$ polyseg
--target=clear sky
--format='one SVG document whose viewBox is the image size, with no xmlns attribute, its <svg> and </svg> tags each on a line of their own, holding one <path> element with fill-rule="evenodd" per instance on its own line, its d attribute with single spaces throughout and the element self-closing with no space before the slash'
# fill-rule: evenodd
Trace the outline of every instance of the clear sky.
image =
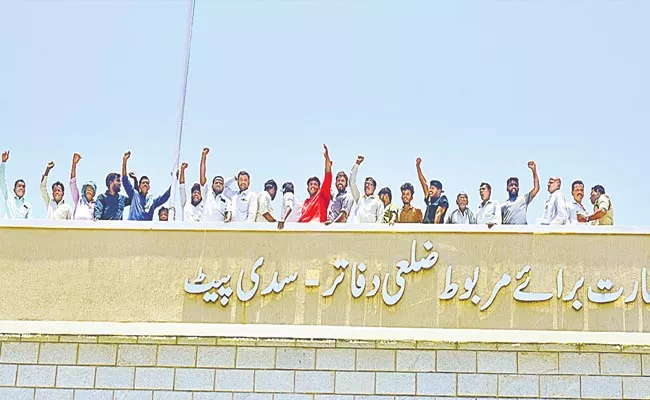
<svg viewBox="0 0 650 400">
<path fill-rule="evenodd" d="M 424 206 L 413 162 L 421 155 L 426 179 L 440 179 L 452 205 L 459 190 L 468 192 L 473 210 L 479 204 L 478 187 L 483 180 L 491 183 L 496 200 L 506 199 L 505 182 L 509 176 L 520 176 L 522 192 L 533 186 L 527 162 L 531 158 L 537 162 L 543 188 L 529 209 L 529 224 L 542 214 L 548 176 L 562 176 L 564 193 L 569 197 L 571 180 L 581 179 L 589 186 L 602 183 L 614 201 L 616 225 L 650 225 L 650 215 L 642 210 L 650 194 L 645 168 L 650 140 L 650 54 L 648 50 L 650 1 L 363 1 L 283 1 L 197 0 L 182 156 L 190 165 L 188 181 L 197 180 L 201 148 L 211 147 L 207 174 L 230 176 L 245 168 L 252 175 L 252 189 L 259 192 L 267 179 L 295 181 L 298 198 L 306 197 L 306 178 L 323 173 L 322 143 L 329 143 L 335 171 L 350 169 L 358 152 L 367 156 L 359 177 L 374 176 L 380 187 L 390 186 L 399 205 L 399 185 L 408 180 L 416 186 L 416 205 Z M 103 190 L 106 173 L 120 170 L 122 152 L 132 150 L 130 169 L 150 177 L 155 195 L 169 186 L 182 78 L 186 0 L 0 1 L 0 149 L 12 150 L 7 172 L 10 187 L 19 176 L 27 181 L 27 198 L 34 204 L 34 217 L 45 217 L 46 211 L 37 187 L 48 160 L 57 162 L 49 181 L 68 181 L 72 153 L 80 151 L 79 180 L 94 179 Z"/>
</svg>

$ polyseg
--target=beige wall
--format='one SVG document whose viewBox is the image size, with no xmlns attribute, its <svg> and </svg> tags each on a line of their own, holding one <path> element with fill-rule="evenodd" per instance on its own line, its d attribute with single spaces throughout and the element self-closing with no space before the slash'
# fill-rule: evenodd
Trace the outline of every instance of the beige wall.
<svg viewBox="0 0 650 400">
<path fill-rule="evenodd" d="M 1 320 L 104 321 L 139 322 L 214 322 L 354 326 L 525 329 L 650 332 L 650 319 L 643 317 L 649 306 L 642 301 L 641 272 L 650 259 L 650 237 L 646 234 L 627 234 L 427 232 L 226 231 L 83 229 L 79 228 L 55 229 L 16 227 L 0 227 L 0 266 Z M 411 243 L 417 241 L 417 260 L 428 255 L 422 244 L 430 240 L 439 256 L 432 269 L 406 273 L 404 296 L 393 306 L 386 305 L 380 292 L 367 299 L 373 276 L 389 274 L 388 290 L 396 293 L 395 274 L 399 260 L 410 260 Z M 203 267 L 207 282 L 231 274 L 228 285 L 234 292 L 227 306 L 203 301 L 202 295 L 184 293 L 183 281 L 195 278 L 198 267 Z M 529 291 L 552 292 L 554 297 L 545 302 L 525 303 L 513 300 L 514 289 L 525 280 L 514 277 L 525 265 L 531 265 Z M 237 283 L 241 269 L 245 270 L 243 290 L 251 289 L 250 271 L 258 257 L 264 257 L 259 288 L 251 300 L 245 303 L 237 299 Z M 624 287 L 623 295 L 613 303 L 598 304 L 588 301 L 588 286 L 595 290 L 599 279 L 610 279 L 613 283 L 612 292 Z M 568 293 L 579 278 L 584 277 L 585 283 L 575 296 L 585 305 L 577 312 L 570 303 L 557 298 L 557 275 L 561 268 L 563 272 L 563 295 Z M 366 265 L 366 289 L 360 298 L 353 298 L 351 292 L 351 266 L 361 261 Z M 481 267 L 475 292 L 482 298 L 477 305 L 459 299 L 466 278 L 471 277 L 475 266 Z M 297 279 L 278 294 L 261 295 L 276 270 L 281 279 L 297 271 Z M 351 263 L 345 270 L 345 277 L 331 298 L 321 296 L 341 271 L 331 266 L 335 259 L 346 259 Z M 459 291 L 452 300 L 438 300 L 445 287 L 445 274 L 449 265 L 453 266 L 452 281 L 459 284 Z M 512 282 L 502 289 L 491 306 L 486 311 L 479 311 L 504 273 L 511 274 Z M 637 297 L 627 305 L 623 299 L 631 294 L 636 280 L 639 286 Z M 320 288 L 305 287 L 305 278 L 320 278 Z"/>
</svg>

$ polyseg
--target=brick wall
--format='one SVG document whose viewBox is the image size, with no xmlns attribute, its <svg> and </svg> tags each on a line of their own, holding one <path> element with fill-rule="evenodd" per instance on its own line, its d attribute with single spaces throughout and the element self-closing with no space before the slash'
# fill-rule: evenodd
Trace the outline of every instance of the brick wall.
<svg viewBox="0 0 650 400">
<path fill-rule="evenodd" d="M 292 400 L 421 399 L 531 398 L 650 399 L 650 346 L 558 345 L 360 341 L 326 340 L 321 341 L 170 337 L 60 336 L 6 336 L 0 336 L 0 399 L 15 400 L 29 399 L 230 400 Z"/>
</svg>

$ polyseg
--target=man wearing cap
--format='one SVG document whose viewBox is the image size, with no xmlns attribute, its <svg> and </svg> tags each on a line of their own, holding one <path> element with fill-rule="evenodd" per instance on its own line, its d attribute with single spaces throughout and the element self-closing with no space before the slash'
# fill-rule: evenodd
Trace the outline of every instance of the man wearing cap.
<svg viewBox="0 0 650 400">
<path fill-rule="evenodd" d="M 202 190 L 203 206 L 203 215 L 201 220 L 205 222 L 230 222 L 232 217 L 232 204 L 230 200 L 223 195 L 224 187 L 224 178 L 221 176 L 214 176 L 211 186 L 207 185 L 206 171 L 207 165 L 207 156 L 209 152 L 209 148 L 204 148 L 202 154 L 200 172 L 200 182 Z"/>
<path fill-rule="evenodd" d="M 272 202 L 275 198 L 277 193 L 277 183 L 273 180 L 268 180 L 264 186 L 264 191 L 257 195 L 257 213 L 255 218 L 255 222 L 276 222 L 274 215 L 273 205 Z"/>
<path fill-rule="evenodd" d="M 278 222 L 278 229 L 283 229 L 285 222 L 298 222 L 300 218 L 302 209 L 301 205 L 296 198 L 294 191 L 295 191 L 294 186 L 292 182 L 285 182 L 282 186 L 283 197 L 282 201 L 282 205 L 281 218 Z"/>
<path fill-rule="evenodd" d="M 375 193 L 377 183 L 373 177 L 366 177 L 364 184 L 364 194 L 361 196 L 356 182 L 359 167 L 363 162 L 365 157 L 360 154 L 352 168 L 350 178 L 350 188 L 356 205 L 353 212 L 354 217 L 352 221 L 360 223 L 379 223 L 383 222 L 384 204 Z"/>
<path fill-rule="evenodd" d="M 527 224 L 527 220 L 526 216 L 527 212 L 527 208 L 539 191 L 540 187 L 535 161 L 529 161 L 527 166 L 531 169 L 533 177 L 533 188 L 527 193 L 521 196 L 519 194 L 519 179 L 516 177 L 512 177 L 507 180 L 507 191 L 509 195 L 509 199 L 501 204 L 501 208 L 503 224 L 508 225 L 523 225 Z"/>
<path fill-rule="evenodd" d="M 460 192 L 457 196 L 456 203 L 458 208 L 448 215 L 447 219 L 445 223 L 450 224 L 476 224 L 476 218 L 474 214 L 468 207 L 468 195 L 464 192 Z"/>
<path fill-rule="evenodd" d="M 427 181 L 422 171 L 421 166 L 422 158 L 416 158 L 416 167 L 418 176 L 425 198 L 426 208 L 423 219 L 423 223 L 428 224 L 443 224 L 445 220 L 445 216 L 446 212 L 449 207 L 449 203 L 447 198 L 443 193 L 443 187 L 441 182 L 437 180 L 432 180 L 427 187 Z"/>
<path fill-rule="evenodd" d="M 183 217 L 183 221 L 192 222 L 199 222 L 202 220 L 204 208 L 202 191 L 200 183 L 193 183 L 191 190 L 191 198 L 189 204 L 187 201 L 187 195 L 185 181 L 185 171 L 188 167 L 188 163 L 183 162 L 180 168 L 179 185 L 181 207 L 183 211 L 182 215 Z M 205 161 L 205 159 L 202 155 L 202 165 Z"/>
<path fill-rule="evenodd" d="M 32 205 L 25 200 L 26 185 L 24 180 L 20 179 L 15 181 L 14 186 L 13 193 L 9 194 L 7 186 L 5 173 L 6 165 L 10 155 L 9 151 L 4 151 L 1 156 L 0 169 L 0 218 L 4 217 L 10 219 L 28 219 L 32 217 Z"/>
<path fill-rule="evenodd" d="M 546 202 L 543 216 L 540 222 L 541 225 L 564 225 L 569 223 L 569 210 L 567 206 L 566 201 L 561 191 L 561 179 L 558 177 L 550 177 L 548 183 L 548 191 L 550 195 L 548 200 Z"/>
<path fill-rule="evenodd" d="M 610 197 L 605 194 L 605 188 L 601 185 L 597 185 L 591 188 L 591 194 L 590 199 L 594 207 L 594 213 L 588 216 L 582 218 L 578 217 L 582 222 L 588 222 L 595 225 L 614 225 L 614 211 L 612 202 Z"/>
<path fill-rule="evenodd" d="M 491 199 L 491 184 L 483 182 L 480 186 L 479 193 L 482 201 L 478 208 L 476 215 L 476 224 L 487 224 L 489 228 L 495 225 L 501 224 L 502 222 L 501 208 L 497 202 Z"/>
</svg>

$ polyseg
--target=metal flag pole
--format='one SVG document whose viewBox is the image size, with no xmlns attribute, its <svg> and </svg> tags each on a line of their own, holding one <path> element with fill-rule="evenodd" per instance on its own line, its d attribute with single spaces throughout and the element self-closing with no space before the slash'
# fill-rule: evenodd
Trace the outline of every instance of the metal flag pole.
<svg viewBox="0 0 650 400">
<path fill-rule="evenodd" d="M 176 145 L 174 155 L 174 161 L 172 171 L 172 181 L 171 188 L 169 218 L 171 220 L 175 220 L 176 214 L 176 195 L 178 191 L 178 180 L 176 176 L 180 163 L 180 154 L 184 121 L 185 106 L 188 80 L 191 46 L 192 32 L 194 20 L 195 4 L 195 0 L 188 0 L 187 18 L 186 25 L 184 71 L 180 99 L 179 111 L 177 125 L 177 130 Z"/>
</svg>

